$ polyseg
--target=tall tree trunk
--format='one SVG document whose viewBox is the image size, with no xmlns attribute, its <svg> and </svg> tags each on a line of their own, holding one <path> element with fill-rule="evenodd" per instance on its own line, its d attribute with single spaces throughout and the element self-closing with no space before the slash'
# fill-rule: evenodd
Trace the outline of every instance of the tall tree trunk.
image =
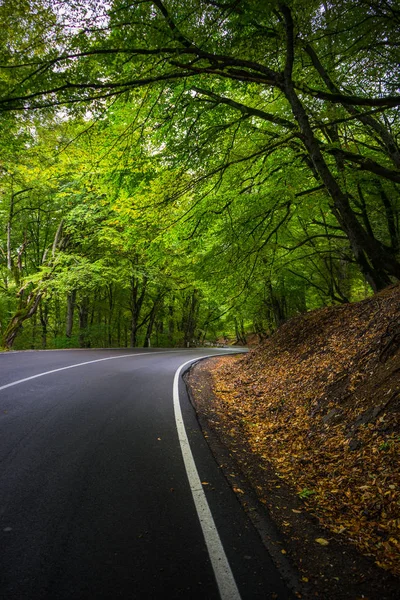
<svg viewBox="0 0 400 600">
<path fill-rule="evenodd" d="M 184 346 L 187 347 L 194 339 L 197 322 L 197 318 L 199 307 L 199 303 L 198 294 L 197 290 L 194 290 L 188 299 L 188 310 L 185 321 L 184 326 Z"/>
<path fill-rule="evenodd" d="M 36 348 L 36 343 L 37 323 L 37 313 L 35 313 L 32 317 L 32 341 L 31 348 L 34 349 Z"/>
<path fill-rule="evenodd" d="M 79 343 L 81 348 L 90 348 L 90 341 L 88 335 L 88 330 L 89 308 L 89 300 L 86 295 L 78 306 L 79 310 Z"/>
<path fill-rule="evenodd" d="M 117 346 L 118 348 L 121 347 L 121 312 L 119 309 L 117 317 Z"/>
<path fill-rule="evenodd" d="M 141 283 L 133 274 L 131 281 L 131 303 L 130 307 L 131 311 L 131 321 L 130 344 L 132 348 L 137 346 L 138 338 L 139 320 L 145 296 L 147 285 L 147 278 L 145 277 Z"/>
<path fill-rule="evenodd" d="M 297 119 L 302 135 L 303 142 L 309 154 L 320 177 L 333 201 L 333 212 L 343 230 L 348 238 L 355 257 L 365 277 L 375 292 L 391 284 L 391 276 L 400 279 L 400 263 L 395 259 L 394 255 L 374 238 L 367 233 L 359 222 L 351 206 L 347 195 L 343 193 L 337 181 L 333 175 L 324 159 L 317 140 L 312 131 L 307 114 L 294 89 L 291 81 L 285 84 L 285 94 L 291 105 L 293 113 Z"/>
<path fill-rule="evenodd" d="M 170 347 L 172 347 L 174 343 L 175 326 L 174 313 L 174 298 L 172 298 L 168 306 L 168 342 Z"/>
<path fill-rule="evenodd" d="M 39 304 L 39 316 L 41 324 L 42 330 L 42 347 L 44 350 L 47 346 L 47 334 L 49 314 L 48 305 L 46 301 L 43 302 Z"/>
<path fill-rule="evenodd" d="M 279 327 L 286 321 L 287 317 L 287 306 L 284 285 L 284 281 L 281 279 L 279 283 L 276 287 L 273 287 L 271 283 L 269 283 L 269 300 L 271 305 L 273 321 L 275 326 L 274 329 Z"/>
<path fill-rule="evenodd" d="M 388 230 L 391 242 L 391 245 L 393 252 L 398 253 L 400 245 L 399 240 L 399 234 L 396 221 L 396 215 L 391 202 L 384 189 L 380 181 L 377 184 L 380 195 L 385 211 L 387 223 Z"/>
<path fill-rule="evenodd" d="M 67 307 L 66 330 L 66 337 L 71 339 L 73 329 L 74 317 L 74 313 L 76 302 L 76 290 L 71 291 L 73 292 L 67 294 Z"/>
<path fill-rule="evenodd" d="M 158 296 L 154 301 L 149 317 L 148 323 L 145 336 L 144 343 L 144 348 L 150 347 L 150 340 L 154 325 L 156 317 L 160 308 L 161 296 Z"/>
<path fill-rule="evenodd" d="M 237 318 L 235 316 L 234 320 L 235 332 L 236 342 L 242 345 L 246 345 L 247 341 L 243 330 L 243 322 L 238 322 Z"/>
<path fill-rule="evenodd" d="M 106 320 L 107 338 L 108 346 L 112 348 L 112 327 L 114 307 L 115 304 L 114 299 L 114 292 L 113 285 L 111 284 L 107 287 L 108 297 L 108 303 L 109 313 L 108 320 Z"/>
<path fill-rule="evenodd" d="M 13 266 L 12 262 L 12 258 L 11 237 L 11 220 L 10 218 L 7 224 L 7 267 L 9 271 L 12 271 L 12 266 Z"/>
<path fill-rule="evenodd" d="M 57 294 L 54 298 L 54 321 L 53 330 L 54 338 L 57 338 L 61 329 L 63 326 L 63 324 L 61 320 L 61 314 L 59 297 Z"/>
<path fill-rule="evenodd" d="M 343 193 L 336 179 L 332 173 L 322 154 L 319 143 L 312 130 L 308 116 L 294 88 L 292 77 L 294 58 L 294 29 L 292 16 L 289 7 L 283 3 L 279 5 L 285 20 L 287 44 L 286 62 L 280 87 L 289 102 L 293 114 L 299 126 L 303 143 L 314 165 L 315 169 L 322 181 L 333 202 L 332 211 L 348 238 L 355 257 L 364 275 L 374 290 L 378 291 L 391 283 L 391 276 L 400 279 L 400 265 L 392 252 L 368 234 L 361 225 L 351 207 L 347 194 Z"/>
</svg>

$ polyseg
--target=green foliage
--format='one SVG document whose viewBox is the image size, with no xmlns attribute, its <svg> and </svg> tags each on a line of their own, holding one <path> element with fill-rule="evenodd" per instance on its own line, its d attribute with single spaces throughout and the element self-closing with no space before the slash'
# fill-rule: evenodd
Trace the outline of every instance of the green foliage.
<svg viewBox="0 0 400 600">
<path fill-rule="evenodd" d="M 75 0 L 66 6 L 44 0 L 4 1 L 0 7 L 0 23 L 6 42 L 0 51 L 0 123 L 1 127 L 0 202 L 0 322 L 3 335 L 11 319 L 39 294 L 38 313 L 25 322 L 18 343 L 26 346 L 117 345 L 155 343 L 163 345 L 185 344 L 229 336 L 244 339 L 247 330 L 265 336 L 291 316 L 323 305 L 357 300 L 400 278 L 399 195 L 400 165 L 398 104 L 399 58 L 398 43 L 399 15 L 394 2 L 306 2 L 302 0 L 228 3 L 191 0 L 98 2 Z"/>
<path fill-rule="evenodd" d="M 311 490 L 307 488 L 305 488 L 300 492 L 298 494 L 299 498 L 304 500 L 305 499 L 309 498 L 310 496 L 315 495 L 315 491 Z"/>
</svg>

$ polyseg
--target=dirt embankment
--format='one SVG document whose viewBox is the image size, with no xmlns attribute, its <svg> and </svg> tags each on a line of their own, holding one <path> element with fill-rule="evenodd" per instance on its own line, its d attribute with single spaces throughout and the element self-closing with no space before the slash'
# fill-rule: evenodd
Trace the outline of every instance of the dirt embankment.
<svg viewBox="0 0 400 600">
<path fill-rule="evenodd" d="M 363 302 L 315 311 L 291 320 L 261 346 L 242 357 L 223 357 L 199 366 L 192 371 L 190 379 L 195 402 L 211 432 L 222 442 L 258 499 L 281 529 L 283 542 L 282 553 L 287 554 L 296 565 L 307 593 L 331 598 L 396 597 L 400 582 L 400 383 L 400 286 L 394 286 Z"/>
</svg>

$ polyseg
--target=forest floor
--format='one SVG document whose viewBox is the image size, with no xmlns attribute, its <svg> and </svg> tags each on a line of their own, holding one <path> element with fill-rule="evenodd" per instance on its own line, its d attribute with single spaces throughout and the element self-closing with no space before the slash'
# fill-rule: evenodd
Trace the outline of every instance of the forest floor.
<svg viewBox="0 0 400 600">
<path fill-rule="evenodd" d="M 400 584 L 400 286 L 393 286 L 362 302 L 314 311 L 290 320 L 270 338 L 246 355 L 219 357 L 200 362 L 189 373 L 187 381 L 201 424 L 219 463 L 238 498 L 253 520 L 276 562 L 291 576 L 291 584 L 299 598 L 366 599 L 398 598 Z M 266 515 L 272 518 L 276 531 L 272 532 L 267 523 Z"/>
</svg>

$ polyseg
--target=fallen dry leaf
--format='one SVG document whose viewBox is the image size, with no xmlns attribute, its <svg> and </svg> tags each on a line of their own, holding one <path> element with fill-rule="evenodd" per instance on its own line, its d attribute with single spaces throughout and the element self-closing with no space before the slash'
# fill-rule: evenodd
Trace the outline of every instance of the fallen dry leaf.
<svg viewBox="0 0 400 600">
<path fill-rule="evenodd" d="M 400 350 L 396 336 L 400 315 L 400 285 L 388 288 L 379 294 L 362 302 L 321 309 L 292 319 L 261 345 L 243 357 L 224 357 L 216 361 L 212 374 L 216 399 L 213 408 L 213 426 L 222 434 L 234 456 L 241 456 L 245 446 L 261 467 L 267 465 L 298 494 L 306 510 L 313 513 L 324 526 L 358 547 L 363 554 L 374 556 L 378 565 L 396 575 L 400 575 L 400 410 L 396 410 L 400 397 Z M 256 489 L 260 502 L 267 504 L 268 488 Z"/>
</svg>

